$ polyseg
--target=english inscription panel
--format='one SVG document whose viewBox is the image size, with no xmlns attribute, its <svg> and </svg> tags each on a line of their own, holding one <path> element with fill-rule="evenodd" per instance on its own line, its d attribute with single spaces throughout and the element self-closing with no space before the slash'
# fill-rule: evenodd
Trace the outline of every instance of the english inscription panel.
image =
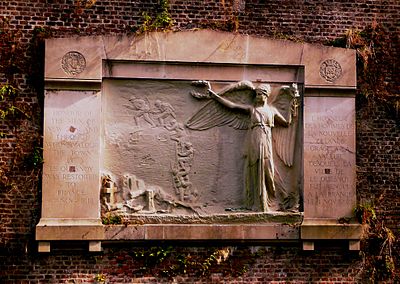
<svg viewBox="0 0 400 284">
<path fill-rule="evenodd" d="M 46 110 L 44 128 L 44 153 L 43 180 L 43 209 L 42 214 L 43 218 L 98 218 L 98 201 L 99 175 L 100 107 L 100 92 L 54 91 L 46 91 L 45 106 Z"/>
</svg>

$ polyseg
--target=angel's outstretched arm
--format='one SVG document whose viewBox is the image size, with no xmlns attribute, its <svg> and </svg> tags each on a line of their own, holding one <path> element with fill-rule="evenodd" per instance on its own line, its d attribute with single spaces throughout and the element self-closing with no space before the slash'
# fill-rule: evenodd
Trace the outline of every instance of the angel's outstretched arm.
<svg viewBox="0 0 400 284">
<path fill-rule="evenodd" d="M 249 105 L 242 104 L 231 102 L 231 101 L 224 98 L 214 92 L 215 91 L 209 90 L 210 96 L 217 101 L 223 105 L 229 108 L 233 109 L 237 109 L 249 112 L 251 111 L 251 106 Z"/>
</svg>

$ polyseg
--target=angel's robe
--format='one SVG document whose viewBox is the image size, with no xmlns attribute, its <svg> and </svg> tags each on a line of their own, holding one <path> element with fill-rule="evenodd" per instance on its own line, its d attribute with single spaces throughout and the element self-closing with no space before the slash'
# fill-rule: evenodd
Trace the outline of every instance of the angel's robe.
<svg viewBox="0 0 400 284">
<path fill-rule="evenodd" d="M 274 127 L 274 118 L 276 114 L 276 109 L 267 105 L 260 107 L 255 107 L 251 109 L 250 118 L 250 126 L 248 130 L 247 145 L 245 167 L 245 184 L 247 199 L 246 198 L 247 207 L 256 210 L 260 210 L 264 212 L 268 212 L 268 200 L 275 195 L 274 174 L 274 167 L 272 141 L 272 127 Z"/>
</svg>

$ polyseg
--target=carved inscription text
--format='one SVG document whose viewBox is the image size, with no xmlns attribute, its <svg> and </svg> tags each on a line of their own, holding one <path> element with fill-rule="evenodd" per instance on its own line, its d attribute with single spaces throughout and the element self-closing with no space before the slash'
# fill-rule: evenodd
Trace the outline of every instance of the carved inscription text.
<svg viewBox="0 0 400 284">
<path fill-rule="evenodd" d="M 97 201 L 90 193 L 89 188 L 95 188 L 99 181 L 99 176 L 98 169 L 93 155 L 98 152 L 99 145 L 98 141 L 100 126 L 96 118 L 96 110 L 83 107 L 77 107 L 70 103 L 61 102 L 61 95 L 50 93 L 47 100 L 48 107 L 45 118 L 45 137 L 44 141 L 45 159 L 43 178 L 44 191 L 49 191 L 46 196 L 53 204 L 57 204 L 57 208 L 68 208 L 72 206 L 82 208 L 89 205 L 94 205 Z M 76 99 L 82 101 L 86 99 L 90 101 L 97 98 L 85 95 L 77 94 Z M 75 94 L 69 94 L 71 99 L 75 99 Z M 52 107 L 53 104 L 58 107 Z"/>
<path fill-rule="evenodd" d="M 354 169 L 355 165 L 354 156 L 354 123 L 352 112 L 347 110 L 341 110 L 338 108 L 322 104 L 314 106 L 321 109 L 314 111 L 310 109 L 310 113 L 305 116 L 305 147 L 304 151 L 305 155 L 304 167 L 305 175 L 304 179 L 306 195 L 304 206 L 313 210 L 324 209 L 321 211 L 328 212 L 338 210 L 337 204 L 343 205 L 352 200 L 354 193 L 353 189 L 354 185 Z M 329 98 L 339 100 L 342 98 Z M 320 98 L 310 98 L 318 100 Z M 314 108 L 313 107 L 314 103 L 309 104 Z"/>
</svg>

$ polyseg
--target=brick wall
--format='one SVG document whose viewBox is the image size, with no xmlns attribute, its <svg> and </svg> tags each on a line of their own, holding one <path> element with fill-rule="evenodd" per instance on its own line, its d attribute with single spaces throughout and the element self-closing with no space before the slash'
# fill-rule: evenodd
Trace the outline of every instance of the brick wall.
<svg viewBox="0 0 400 284">
<path fill-rule="evenodd" d="M 228 271 L 232 268 L 223 263 L 219 266 L 215 263 L 209 274 L 202 276 L 188 268 L 188 273 L 174 277 L 176 283 L 297 283 L 354 283 L 361 272 L 361 263 L 357 253 L 351 253 L 335 248 L 326 248 L 320 251 L 309 253 L 303 252 L 297 247 L 290 245 L 285 246 L 263 247 L 236 247 L 231 257 L 238 259 L 247 258 L 252 251 L 257 253 L 252 262 L 235 264 L 238 270 L 246 266 L 246 270 L 243 275 L 233 275 Z M 161 276 L 160 271 L 153 269 L 143 271 L 139 262 L 135 261 L 132 252 L 138 248 L 132 247 L 122 249 L 115 246 L 111 249 L 106 247 L 103 254 L 87 254 L 80 252 L 60 251 L 48 256 L 32 254 L 28 257 L 11 256 L 6 261 L 2 255 L 0 260 L 7 263 L 3 272 L 5 284 L 14 281 L 39 281 L 45 283 L 77 283 L 93 281 L 95 275 L 105 274 L 109 283 L 172 283 L 171 278 Z M 193 255 L 207 255 L 211 248 L 179 246 L 175 249 L 180 252 L 189 253 Z"/>
<path fill-rule="evenodd" d="M 0 0 L 0 15 L 9 19 L 8 29 L 15 40 L 15 46 L 21 53 L 17 60 L 21 68 L 17 68 L 12 77 L 0 73 L 0 84 L 11 78 L 19 89 L 19 94 L 15 101 L 25 107 L 30 118 L 18 118 L 12 123 L 7 120 L 0 120 L 0 131 L 7 134 L 0 139 L 0 163 L 12 169 L 8 176 L 17 181 L 11 188 L 0 188 L 0 282 L 74 282 L 93 280 L 96 274 L 103 273 L 113 282 L 138 282 L 147 283 L 168 282 L 167 278 L 153 278 L 137 270 L 140 264 L 131 260 L 130 252 L 125 248 L 106 246 L 103 254 L 92 255 L 79 251 L 62 250 L 52 255 L 39 255 L 35 253 L 34 228 L 40 217 L 40 182 L 35 178 L 39 173 L 38 167 L 26 162 L 41 132 L 41 106 L 43 98 L 42 71 L 43 51 L 40 45 L 35 44 L 34 35 L 38 28 L 45 27 L 46 36 L 61 37 L 73 35 L 122 34 L 136 32 L 143 22 L 142 12 L 154 16 L 160 9 L 160 1 L 98 0 L 93 6 L 77 8 L 73 0 Z M 278 1 L 234 0 L 193 0 L 187 1 L 171 0 L 169 11 L 175 23 L 174 29 L 210 28 L 230 30 L 256 35 L 319 43 L 339 37 L 348 29 L 361 29 L 375 22 L 380 23 L 388 30 L 391 42 L 390 55 L 391 61 L 384 69 L 391 92 L 399 94 L 399 66 L 400 2 L 396 0 L 357 0 L 319 0 L 309 1 L 287 0 Z M 359 200 L 372 200 L 376 202 L 378 215 L 391 228 L 398 233 L 400 217 L 400 135 L 399 118 L 380 101 L 359 99 L 357 107 L 357 191 Z M 334 283 L 353 283 L 361 280 L 361 257 L 326 245 L 319 251 L 308 254 L 295 245 L 278 247 L 264 245 L 260 254 L 253 255 L 252 262 L 247 263 L 248 270 L 243 276 L 229 277 L 225 280 L 234 283 L 280 282 L 303 283 L 325 282 Z M 204 277 L 192 274 L 176 280 L 186 284 L 196 281 L 223 283 L 223 269 Z M 195 256 L 211 248 L 179 245 L 176 250 L 184 250 Z M 253 247 L 240 247 L 235 252 L 237 256 L 248 256 Z M 23 153 L 15 160 L 15 152 Z M 6 46 L 0 44 L 4 51 Z"/>
</svg>

